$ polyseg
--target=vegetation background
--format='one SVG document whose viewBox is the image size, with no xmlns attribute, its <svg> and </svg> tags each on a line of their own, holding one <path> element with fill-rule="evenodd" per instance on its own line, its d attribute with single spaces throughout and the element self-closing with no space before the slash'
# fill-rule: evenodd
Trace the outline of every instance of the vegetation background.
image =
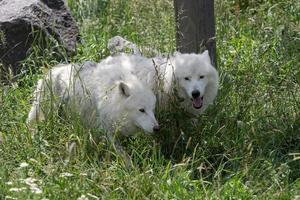
<svg viewBox="0 0 300 200">
<path fill-rule="evenodd" d="M 108 39 L 116 35 L 120 35 L 142 47 L 149 47 L 171 53 L 175 51 L 175 30 L 173 4 L 172 0 L 69 0 L 68 4 L 81 30 L 82 44 L 79 45 L 77 53 L 69 61 L 61 47 L 50 39 L 46 41 L 41 40 L 38 36 L 27 60 L 23 62 L 23 72 L 18 81 L 9 86 L 0 85 L 0 199 L 167 199 L 300 199 L 300 28 L 300 2 L 296 0 L 215 0 L 217 35 L 218 67 L 221 82 L 219 94 L 214 106 L 209 108 L 196 125 L 185 119 L 184 114 L 176 109 L 164 110 L 158 108 L 157 115 L 162 125 L 162 130 L 158 137 L 147 137 L 142 134 L 122 141 L 132 158 L 135 167 L 131 170 L 127 170 L 122 160 L 112 150 L 104 139 L 96 144 L 90 139 L 95 130 L 88 130 L 81 126 L 77 119 L 61 118 L 54 112 L 51 119 L 39 125 L 37 136 L 33 139 L 25 123 L 35 83 L 45 70 L 61 62 L 82 62 L 86 60 L 98 61 L 110 54 L 106 47 Z M 69 153 L 70 145 L 75 142 L 76 147 L 73 153 Z"/>
</svg>

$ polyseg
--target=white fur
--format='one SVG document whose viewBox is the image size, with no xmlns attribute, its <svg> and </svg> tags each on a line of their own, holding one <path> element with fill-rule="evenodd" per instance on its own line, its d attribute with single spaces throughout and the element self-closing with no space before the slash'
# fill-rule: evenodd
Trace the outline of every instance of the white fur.
<svg viewBox="0 0 300 200">
<path fill-rule="evenodd" d="M 43 102 L 51 100 L 53 103 L 52 109 L 57 109 L 60 103 L 65 103 L 70 110 L 74 110 L 80 114 L 83 123 L 89 127 L 98 128 L 106 130 L 108 138 L 112 143 L 117 152 L 123 156 L 128 166 L 130 166 L 129 156 L 124 151 L 118 142 L 114 137 L 114 133 L 118 131 L 127 136 L 134 133 L 139 129 L 143 130 L 147 133 L 151 133 L 158 127 L 158 123 L 154 115 L 155 106 L 156 102 L 156 98 L 151 89 L 147 87 L 137 78 L 126 70 L 113 65 L 101 64 L 95 64 L 88 62 L 82 66 L 76 65 L 63 65 L 55 67 L 49 72 L 45 78 L 38 81 L 37 87 L 34 93 L 34 101 L 31 109 L 29 113 L 27 121 L 29 125 L 36 121 L 43 120 L 47 115 L 47 109 L 43 109 Z"/>
<path fill-rule="evenodd" d="M 153 89 L 159 96 L 160 103 L 167 105 L 170 98 L 177 98 L 174 96 L 178 96 L 182 106 L 190 113 L 194 115 L 199 115 L 211 104 L 212 104 L 217 94 L 218 88 L 218 74 L 215 68 L 211 64 L 208 50 L 201 54 L 185 54 L 177 53 L 170 57 L 162 57 L 148 58 L 138 55 L 129 55 L 123 54 L 114 57 L 110 56 L 100 63 L 111 64 L 130 71 Z M 195 89 L 200 92 L 200 97 L 204 97 L 201 108 L 194 108 L 192 101 L 192 93 Z M 177 89 L 177 94 L 174 94 L 175 89 Z M 188 77 L 188 81 L 184 79 Z"/>
<path fill-rule="evenodd" d="M 100 64 L 93 66 L 80 66 L 68 64 L 56 67 L 52 69 L 44 80 L 39 80 L 36 90 L 34 94 L 35 100 L 28 117 L 28 122 L 32 122 L 38 119 L 42 120 L 44 116 L 40 103 L 45 100 L 45 91 L 51 91 L 55 97 L 59 97 L 57 105 L 62 102 L 72 105 L 72 109 L 79 111 L 83 121 L 87 124 L 92 127 L 102 128 L 106 130 L 112 131 L 117 125 L 123 135 L 129 135 L 135 132 L 139 127 L 147 133 L 153 133 L 153 126 L 158 126 L 154 113 L 156 98 L 152 91 L 133 75 L 116 66 Z M 144 114 L 138 109 L 145 109 Z M 50 90 L 48 85 L 51 85 Z"/>
</svg>

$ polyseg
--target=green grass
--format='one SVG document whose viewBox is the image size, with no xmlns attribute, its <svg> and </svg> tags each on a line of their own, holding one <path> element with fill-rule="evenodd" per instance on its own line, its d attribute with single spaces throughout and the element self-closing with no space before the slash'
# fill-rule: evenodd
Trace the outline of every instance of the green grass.
<svg viewBox="0 0 300 200">
<path fill-rule="evenodd" d="M 132 157 L 134 165 L 133 170 L 127 170 L 121 158 L 117 157 L 103 136 L 96 144 L 89 138 L 98 131 L 85 129 L 78 121 L 59 117 L 54 113 L 53 119 L 40 124 L 37 136 L 33 140 L 25 122 L 30 106 L 30 100 L 36 81 L 46 69 L 58 63 L 68 61 L 63 50 L 54 41 L 46 41 L 47 48 L 43 51 L 39 37 L 28 58 L 23 64 L 26 74 L 10 87 L 0 86 L 0 175 L 0 199 L 76 199 L 85 197 L 89 199 L 273 199 L 300 199 L 300 54 L 300 31 L 299 27 L 300 15 L 300 4 L 298 0 L 276 1 L 258 1 L 216 0 L 218 64 L 221 82 L 219 94 L 214 105 L 209 108 L 205 114 L 199 117 L 199 123 L 193 125 L 179 110 L 166 111 L 158 110 L 157 115 L 162 126 L 161 135 L 153 138 L 141 134 L 123 141 L 123 145 Z M 107 40 L 116 35 L 120 35 L 142 47 L 147 46 L 165 52 L 173 52 L 175 48 L 175 31 L 172 1 L 154 0 L 147 1 L 129 0 L 107 0 L 97 1 L 91 0 L 81 1 L 69 0 L 69 6 L 81 30 L 82 43 L 78 48 L 78 53 L 69 60 L 73 62 L 81 62 L 85 60 L 98 61 L 110 54 L 106 48 Z M 71 156 L 68 150 L 72 141 L 77 144 Z"/>
</svg>

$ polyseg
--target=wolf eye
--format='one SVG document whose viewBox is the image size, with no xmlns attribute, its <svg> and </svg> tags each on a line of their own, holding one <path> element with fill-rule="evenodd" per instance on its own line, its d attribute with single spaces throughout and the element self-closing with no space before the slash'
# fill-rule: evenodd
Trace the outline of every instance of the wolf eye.
<svg viewBox="0 0 300 200">
<path fill-rule="evenodd" d="M 188 77 L 183 78 L 186 80 L 190 80 L 190 78 Z"/>
<path fill-rule="evenodd" d="M 206 76 L 202 75 L 198 78 L 202 79 Z"/>
<path fill-rule="evenodd" d="M 145 111 L 146 110 L 142 108 L 138 110 L 141 112 L 144 113 Z"/>
</svg>

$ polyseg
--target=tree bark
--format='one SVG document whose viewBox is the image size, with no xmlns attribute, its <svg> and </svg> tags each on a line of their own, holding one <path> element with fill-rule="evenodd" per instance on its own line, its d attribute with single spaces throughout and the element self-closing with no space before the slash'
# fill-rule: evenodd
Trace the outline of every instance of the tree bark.
<svg viewBox="0 0 300 200">
<path fill-rule="evenodd" d="M 176 41 L 177 51 L 184 53 L 200 53 L 205 49 L 209 50 L 209 53 L 211 58 L 211 62 L 213 66 L 217 67 L 216 56 L 215 26 L 214 5 L 214 0 L 174 0 L 175 15 L 176 25 Z"/>
</svg>

